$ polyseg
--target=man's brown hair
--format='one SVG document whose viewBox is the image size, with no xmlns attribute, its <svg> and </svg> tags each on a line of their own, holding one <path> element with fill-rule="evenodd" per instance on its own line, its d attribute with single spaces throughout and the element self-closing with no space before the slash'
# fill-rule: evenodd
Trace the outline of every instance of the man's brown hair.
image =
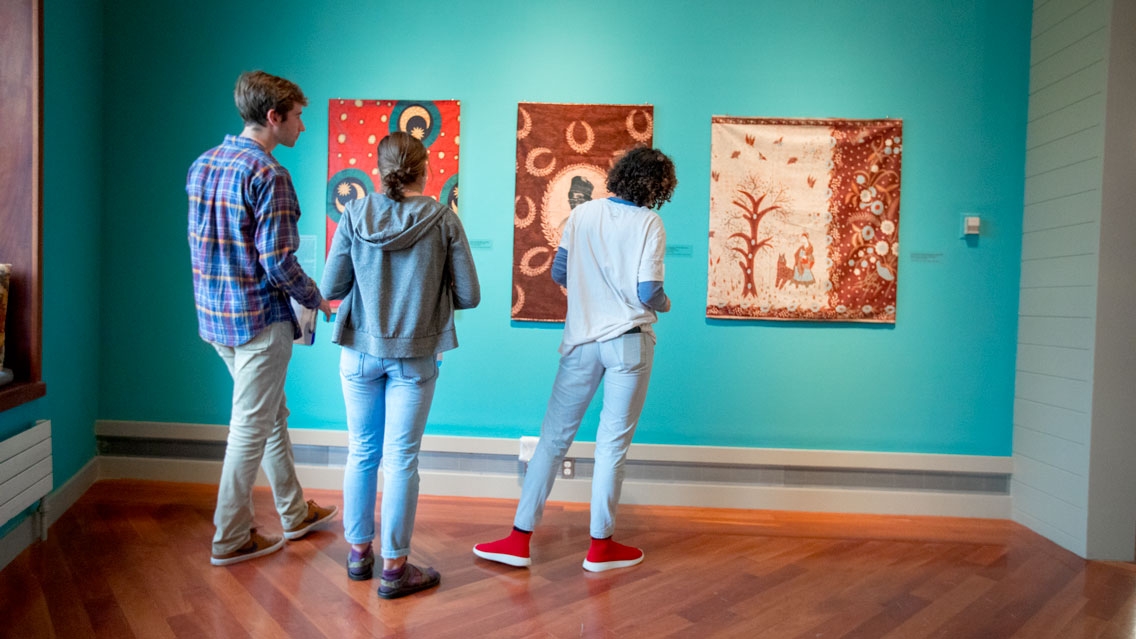
<svg viewBox="0 0 1136 639">
<path fill-rule="evenodd" d="M 275 110 L 284 120 L 296 103 L 306 107 L 308 100 L 298 85 L 286 79 L 257 70 L 244 73 L 238 78 L 234 92 L 235 102 L 241 116 L 246 124 L 267 125 L 267 115 L 270 110 Z"/>
</svg>

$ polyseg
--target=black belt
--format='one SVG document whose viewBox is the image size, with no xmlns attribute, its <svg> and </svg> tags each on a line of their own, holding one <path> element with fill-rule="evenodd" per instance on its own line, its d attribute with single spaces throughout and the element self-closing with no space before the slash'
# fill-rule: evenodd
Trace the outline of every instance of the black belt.
<svg viewBox="0 0 1136 639">
<path fill-rule="evenodd" d="M 642 330 L 640 326 L 635 326 L 624 333 L 623 335 L 637 334 L 642 332 Z"/>
</svg>

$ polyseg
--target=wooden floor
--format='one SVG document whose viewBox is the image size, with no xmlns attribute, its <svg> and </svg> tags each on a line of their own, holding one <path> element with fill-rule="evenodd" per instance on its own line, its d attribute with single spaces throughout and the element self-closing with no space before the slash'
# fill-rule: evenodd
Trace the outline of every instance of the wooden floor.
<svg viewBox="0 0 1136 639">
<path fill-rule="evenodd" d="M 135 481 L 99 482 L 51 528 L 49 539 L 25 551 L 0 573 L 0 637 L 255 637 L 628 637 L 923 638 L 1136 638 L 1136 569 L 1132 565 L 1084 561 L 1012 522 L 967 519 L 824 515 L 780 512 L 622 506 L 616 539 L 645 548 L 646 560 L 637 567 L 600 574 L 585 573 L 580 566 L 588 539 L 586 505 L 551 504 L 534 537 L 532 569 L 514 569 L 474 558 L 470 547 L 508 532 L 514 505 L 508 501 L 422 497 L 411 560 L 435 566 L 443 575 L 439 589 L 392 602 L 376 598 L 374 582 L 349 582 L 344 573 L 346 546 L 340 525 L 293 543 L 274 555 L 222 569 L 208 562 L 215 487 Z M 269 492 L 258 490 L 255 499 L 261 528 L 280 532 Z M 310 498 L 342 505 L 338 491 L 307 491 Z"/>
</svg>

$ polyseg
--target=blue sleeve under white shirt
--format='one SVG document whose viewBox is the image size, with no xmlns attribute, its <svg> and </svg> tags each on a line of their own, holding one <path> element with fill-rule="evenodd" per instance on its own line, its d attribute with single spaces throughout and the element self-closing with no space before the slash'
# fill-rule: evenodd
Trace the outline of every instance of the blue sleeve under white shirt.
<svg viewBox="0 0 1136 639">
<path fill-rule="evenodd" d="M 615 198 L 589 201 L 575 208 L 565 224 L 552 276 L 568 289 L 568 309 L 560 352 L 565 355 L 576 345 L 615 338 L 637 326 L 654 340 L 652 325 L 657 319 L 656 310 L 665 307 L 666 299 L 661 287 L 664 280 L 665 231 L 661 218 L 653 211 Z"/>
</svg>

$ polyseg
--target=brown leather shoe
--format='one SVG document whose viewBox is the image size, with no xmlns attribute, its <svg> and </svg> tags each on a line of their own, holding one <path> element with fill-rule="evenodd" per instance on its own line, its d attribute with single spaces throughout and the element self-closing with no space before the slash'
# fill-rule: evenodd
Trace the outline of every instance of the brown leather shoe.
<svg viewBox="0 0 1136 639">
<path fill-rule="evenodd" d="M 250 532 L 250 539 L 245 545 L 235 551 L 219 555 L 211 555 L 211 564 L 215 566 L 222 566 L 234 564 L 270 554 L 279 550 L 284 546 L 285 540 L 280 537 L 259 535 L 254 527 Z"/>
<path fill-rule="evenodd" d="M 284 531 L 284 538 L 290 541 L 299 539 L 311 532 L 320 529 L 330 521 L 338 511 L 337 506 L 323 507 L 319 506 L 314 500 L 307 500 L 307 515 L 301 523 L 295 527 Z"/>
</svg>

